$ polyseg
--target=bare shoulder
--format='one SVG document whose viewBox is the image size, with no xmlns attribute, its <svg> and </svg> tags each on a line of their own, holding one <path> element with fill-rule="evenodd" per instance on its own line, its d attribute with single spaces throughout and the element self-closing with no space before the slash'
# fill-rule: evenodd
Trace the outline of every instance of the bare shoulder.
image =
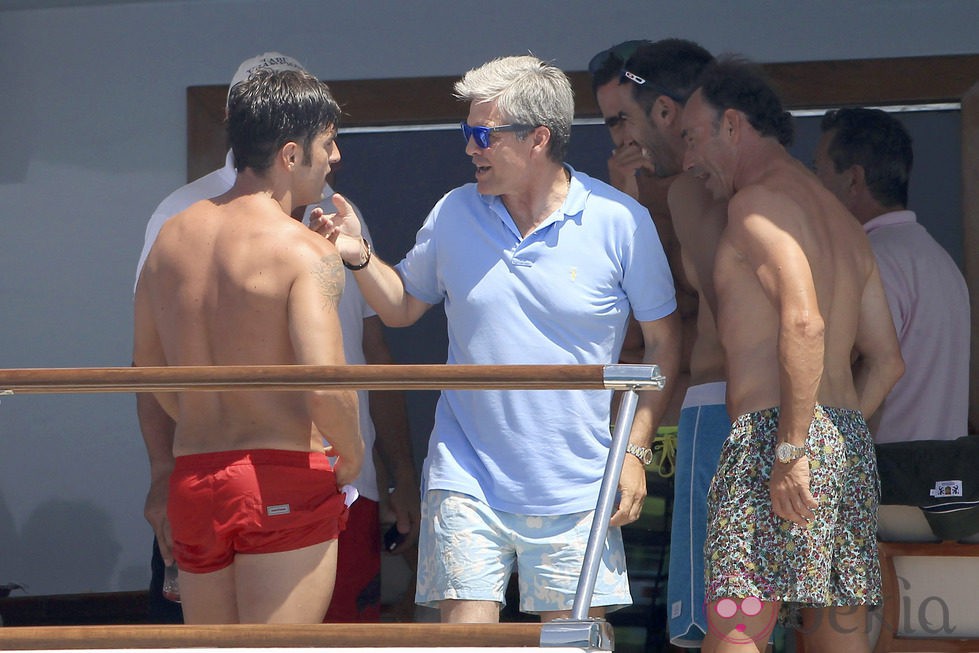
<svg viewBox="0 0 979 653">
<path fill-rule="evenodd" d="M 755 218 L 760 218 L 769 223 L 785 225 L 789 222 L 796 222 L 805 217 L 805 212 L 799 202 L 786 191 L 773 184 L 761 183 L 746 186 L 736 192 L 729 200 L 727 210 L 728 216 L 732 223 L 745 221 Z"/>
<path fill-rule="evenodd" d="M 766 185 L 760 184 L 752 184 L 738 189 L 729 200 L 729 212 L 732 216 L 752 214 L 778 201 L 780 194 Z"/>
<path fill-rule="evenodd" d="M 682 247 L 689 249 L 703 246 L 711 250 L 717 237 L 726 225 L 727 218 L 726 209 L 727 200 L 717 198 L 707 189 L 702 180 L 698 179 L 688 172 L 677 176 L 669 192 L 668 200 L 677 235 Z"/>
<path fill-rule="evenodd" d="M 335 249 L 331 245 L 331 250 L 323 254 L 312 266 L 310 272 L 315 282 L 319 294 L 324 301 L 334 306 L 338 306 L 345 284 L 345 274 L 342 261 Z"/>
<path fill-rule="evenodd" d="M 737 191 L 728 202 L 726 234 L 728 242 L 739 251 L 752 257 L 781 256 L 798 250 L 798 244 L 803 241 L 808 230 L 806 212 L 796 199 L 787 192 L 770 183 L 748 185 Z"/>
<path fill-rule="evenodd" d="M 693 218 L 702 212 L 707 207 L 716 201 L 700 179 L 698 179 L 687 171 L 676 176 L 668 191 L 668 201 L 671 213 L 675 220 L 678 213 L 682 213 L 682 218 L 687 219 Z"/>
<path fill-rule="evenodd" d="M 297 235 L 295 247 L 291 248 L 295 256 L 295 260 L 297 277 L 305 277 L 314 284 L 317 294 L 327 303 L 334 306 L 338 304 L 344 288 L 345 274 L 342 261 L 335 247 L 330 241 L 300 225 L 302 233 Z"/>
</svg>

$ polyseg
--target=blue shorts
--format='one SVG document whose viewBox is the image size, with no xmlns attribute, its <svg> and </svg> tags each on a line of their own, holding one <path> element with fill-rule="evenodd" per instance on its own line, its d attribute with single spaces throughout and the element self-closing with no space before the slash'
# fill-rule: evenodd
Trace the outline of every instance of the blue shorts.
<svg viewBox="0 0 979 653">
<path fill-rule="evenodd" d="M 521 515 L 494 510 L 484 503 L 468 495 L 442 490 L 427 490 L 422 503 L 421 525 L 416 593 L 416 603 L 435 608 L 441 600 L 494 601 L 504 607 L 506 588 L 515 566 L 518 574 L 521 612 L 530 613 L 572 610 L 594 511 L 552 516 Z M 605 607 L 610 611 L 631 604 L 621 529 L 610 527 L 591 603 L 591 607 Z"/>
<path fill-rule="evenodd" d="M 699 648 L 706 633 L 704 566 L 704 547 L 707 523 L 707 497 L 711 481 L 717 468 L 721 450 L 732 425 L 725 406 L 725 382 L 714 382 L 689 387 L 685 396 L 679 421 L 677 444 L 676 471 L 674 482 L 675 494 L 672 520 L 669 564 L 668 599 L 670 642 L 676 647 Z"/>
</svg>

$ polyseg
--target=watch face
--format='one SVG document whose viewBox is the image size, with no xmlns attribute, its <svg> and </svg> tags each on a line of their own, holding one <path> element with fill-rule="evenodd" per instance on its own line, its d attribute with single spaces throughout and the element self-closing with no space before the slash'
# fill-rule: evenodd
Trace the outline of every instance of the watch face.
<svg viewBox="0 0 979 653">
<path fill-rule="evenodd" d="M 788 462 L 788 458 L 790 453 L 787 448 L 787 443 L 783 442 L 778 445 L 776 449 L 776 456 L 779 462 L 783 463 Z"/>
<path fill-rule="evenodd" d="M 797 459 L 802 456 L 802 452 L 799 447 L 796 447 L 787 442 L 781 442 L 776 449 L 776 456 L 779 462 L 787 463 Z"/>
<path fill-rule="evenodd" d="M 645 465 L 651 464 L 652 460 L 652 453 L 651 449 L 630 444 L 627 448 L 627 452 L 635 456 Z"/>
</svg>

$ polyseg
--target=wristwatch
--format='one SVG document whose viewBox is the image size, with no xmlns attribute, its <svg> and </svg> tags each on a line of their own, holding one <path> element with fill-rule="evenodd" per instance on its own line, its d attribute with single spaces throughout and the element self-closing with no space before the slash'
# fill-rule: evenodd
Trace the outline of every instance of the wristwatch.
<svg viewBox="0 0 979 653">
<path fill-rule="evenodd" d="M 642 447 L 631 443 L 626 447 L 626 452 L 635 456 L 645 465 L 651 465 L 653 458 L 653 453 L 651 449 L 647 447 Z"/>
<path fill-rule="evenodd" d="M 775 453 L 778 461 L 782 463 L 788 463 L 796 460 L 807 454 L 804 446 L 796 446 L 789 443 L 790 442 L 783 441 L 777 445 Z"/>
</svg>

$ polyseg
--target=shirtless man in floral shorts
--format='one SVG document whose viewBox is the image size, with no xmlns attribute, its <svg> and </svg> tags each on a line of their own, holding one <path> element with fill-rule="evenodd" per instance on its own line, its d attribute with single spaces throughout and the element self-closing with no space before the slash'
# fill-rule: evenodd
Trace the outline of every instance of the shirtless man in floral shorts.
<svg viewBox="0 0 979 653">
<path fill-rule="evenodd" d="M 791 134 L 791 118 L 755 66 L 731 59 L 710 66 L 682 113 L 683 133 L 687 146 L 684 164 L 717 198 L 728 198 L 728 224 L 720 238 L 715 263 L 716 316 L 728 374 L 727 405 L 734 422 L 709 494 L 706 566 L 708 631 L 703 651 L 763 651 L 780 608 L 801 608 L 807 651 L 868 651 L 866 607 L 880 602 L 880 577 L 875 538 L 879 485 L 871 439 L 863 415 L 872 414 L 904 370 L 872 250 L 857 221 L 783 145 Z M 851 352 L 860 356 L 856 371 L 851 371 Z"/>
</svg>

